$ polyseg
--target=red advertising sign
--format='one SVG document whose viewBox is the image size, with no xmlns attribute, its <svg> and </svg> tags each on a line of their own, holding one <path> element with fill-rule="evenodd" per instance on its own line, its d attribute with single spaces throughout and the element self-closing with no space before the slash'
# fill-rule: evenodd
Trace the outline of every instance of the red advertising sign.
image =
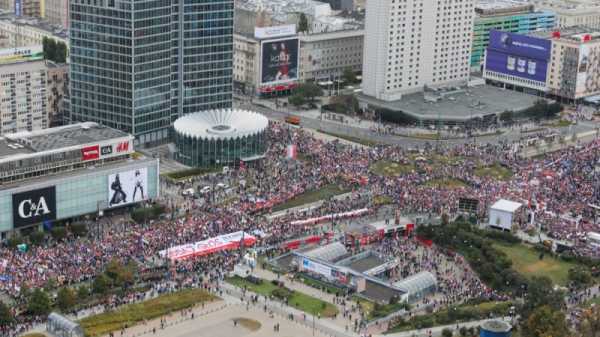
<svg viewBox="0 0 600 337">
<path fill-rule="evenodd" d="M 93 145 L 95 146 L 90 146 L 82 148 L 81 150 L 82 156 L 82 160 L 85 161 L 99 159 L 100 155 L 99 145 Z"/>
<path fill-rule="evenodd" d="M 128 152 L 129 150 L 129 141 L 125 141 L 117 144 L 116 148 L 116 152 L 118 153 L 123 152 Z"/>
</svg>

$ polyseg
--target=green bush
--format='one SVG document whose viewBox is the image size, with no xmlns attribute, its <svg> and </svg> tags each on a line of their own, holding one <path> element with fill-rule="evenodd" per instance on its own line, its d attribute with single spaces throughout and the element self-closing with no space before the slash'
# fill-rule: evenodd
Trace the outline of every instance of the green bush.
<svg viewBox="0 0 600 337">
<path fill-rule="evenodd" d="M 16 248 L 16 247 L 24 242 L 23 238 L 18 236 L 15 236 L 8 239 L 7 242 L 8 247 L 12 248 Z"/>
<path fill-rule="evenodd" d="M 73 234 L 78 237 L 84 237 L 86 234 L 87 236 L 88 229 L 86 225 L 81 223 L 76 223 L 72 225 L 71 225 L 70 229 Z"/>
<path fill-rule="evenodd" d="M 35 231 L 30 234 L 29 235 L 29 241 L 30 241 L 32 245 L 41 245 L 44 241 L 45 236 L 44 232 L 40 231 Z"/>
<path fill-rule="evenodd" d="M 51 230 L 51 234 L 53 239 L 57 241 L 61 241 L 62 240 L 67 236 L 67 232 L 65 228 L 63 227 L 53 227 Z"/>
<path fill-rule="evenodd" d="M 290 298 L 293 294 L 293 293 L 294 292 L 287 288 L 278 288 L 274 290 L 273 290 L 271 294 L 275 297 L 281 300 L 286 300 Z"/>
<path fill-rule="evenodd" d="M 158 204 L 156 204 L 149 207 L 139 207 L 134 209 L 131 213 L 132 219 L 138 223 L 143 223 L 147 221 L 154 220 L 160 217 L 165 211 L 165 206 Z"/>
</svg>

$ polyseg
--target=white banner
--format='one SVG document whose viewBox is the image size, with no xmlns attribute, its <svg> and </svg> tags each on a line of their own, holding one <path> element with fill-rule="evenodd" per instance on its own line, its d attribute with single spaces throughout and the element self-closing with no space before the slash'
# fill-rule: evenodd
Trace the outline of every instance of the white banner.
<svg viewBox="0 0 600 337">
<path fill-rule="evenodd" d="M 243 237 L 245 247 L 246 246 L 252 246 L 256 241 L 256 237 L 242 231 L 239 231 L 228 234 L 193 243 L 177 246 L 159 251 L 159 256 L 173 260 L 179 260 L 199 256 L 205 255 L 224 250 L 237 249 Z"/>
<path fill-rule="evenodd" d="M 365 214 L 369 211 L 367 207 L 363 209 L 360 209 L 346 212 L 330 214 L 324 216 L 312 218 L 301 220 L 292 221 L 290 225 L 297 225 L 316 224 L 327 221 L 331 221 L 333 219 L 341 219 L 358 216 Z"/>
</svg>

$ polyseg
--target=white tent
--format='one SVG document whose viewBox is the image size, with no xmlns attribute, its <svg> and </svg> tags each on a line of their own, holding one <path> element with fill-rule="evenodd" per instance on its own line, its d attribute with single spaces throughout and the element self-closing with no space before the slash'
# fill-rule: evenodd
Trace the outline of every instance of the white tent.
<svg viewBox="0 0 600 337">
<path fill-rule="evenodd" d="M 511 201 L 503 199 L 500 199 L 490 207 L 489 218 L 489 226 L 500 228 L 500 229 L 511 230 L 513 222 L 514 214 L 522 207 L 521 203 Z"/>
</svg>

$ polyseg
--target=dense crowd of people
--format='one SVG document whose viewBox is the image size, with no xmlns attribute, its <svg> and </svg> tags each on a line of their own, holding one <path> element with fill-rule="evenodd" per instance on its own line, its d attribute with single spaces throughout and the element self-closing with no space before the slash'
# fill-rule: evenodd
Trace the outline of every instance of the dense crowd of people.
<svg viewBox="0 0 600 337">
<path fill-rule="evenodd" d="M 124 261 L 134 258 L 143 264 L 155 261 L 157 252 L 163 249 L 241 230 L 251 233 L 260 233 L 258 246 L 272 246 L 315 231 L 313 225 L 292 226 L 291 221 L 319 215 L 343 212 L 365 207 L 375 210 L 378 206 L 373 203 L 373 196 L 387 196 L 401 212 L 435 215 L 458 213 L 459 198 L 468 197 L 479 201 L 478 215 L 484 218 L 490 205 L 500 198 L 524 203 L 532 221 L 522 220 L 522 229 L 540 225 L 553 237 L 574 241 L 580 254 L 599 255 L 584 244 L 585 232 L 600 231 L 600 224 L 594 220 L 595 214 L 589 205 L 600 204 L 600 140 L 559 151 L 541 158 L 519 158 L 511 144 L 486 145 L 482 144 L 466 144 L 438 150 L 426 148 L 416 153 L 394 146 L 362 147 L 320 140 L 307 131 L 275 123 L 269 129 L 269 148 L 264 159 L 255 167 L 243 167 L 228 174 L 229 181 L 245 180 L 246 184 L 233 186 L 238 197 L 225 203 L 207 201 L 198 203 L 192 199 L 169 198 L 154 200 L 182 213 L 186 216 L 157 220 L 151 225 L 134 223 L 126 226 L 110 226 L 100 238 L 83 237 L 31 247 L 25 252 L 6 247 L 0 248 L 0 290 L 18 299 L 22 286 L 43 287 L 51 278 L 59 285 L 73 284 L 92 279 L 113 259 Z M 400 244 L 391 248 L 410 262 L 411 269 L 434 269 L 440 279 L 444 297 L 440 301 L 450 301 L 463 296 L 475 296 L 486 290 L 464 261 L 453 257 L 453 268 L 438 252 L 417 250 L 409 244 L 405 246 Z M 321 205 L 275 217 L 267 217 L 275 206 L 299 194 L 333 184 L 352 191 L 346 198 L 325 200 Z M 177 265 L 177 272 L 191 273 L 217 266 L 222 270 L 231 269 L 238 258 L 235 253 L 224 253 L 208 258 L 191 259 Z M 403 164 L 410 169 L 396 175 L 378 175 L 369 170 L 372 164 L 381 160 Z M 512 177 L 505 180 L 476 174 L 476 168 L 497 164 L 511 171 Z M 288 144 L 295 144 L 302 158 L 292 160 L 284 155 Z M 446 184 L 449 179 L 460 181 L 458 185 Z M 186 186 L 168 188 L 183 190 Z"/>
</svg>

